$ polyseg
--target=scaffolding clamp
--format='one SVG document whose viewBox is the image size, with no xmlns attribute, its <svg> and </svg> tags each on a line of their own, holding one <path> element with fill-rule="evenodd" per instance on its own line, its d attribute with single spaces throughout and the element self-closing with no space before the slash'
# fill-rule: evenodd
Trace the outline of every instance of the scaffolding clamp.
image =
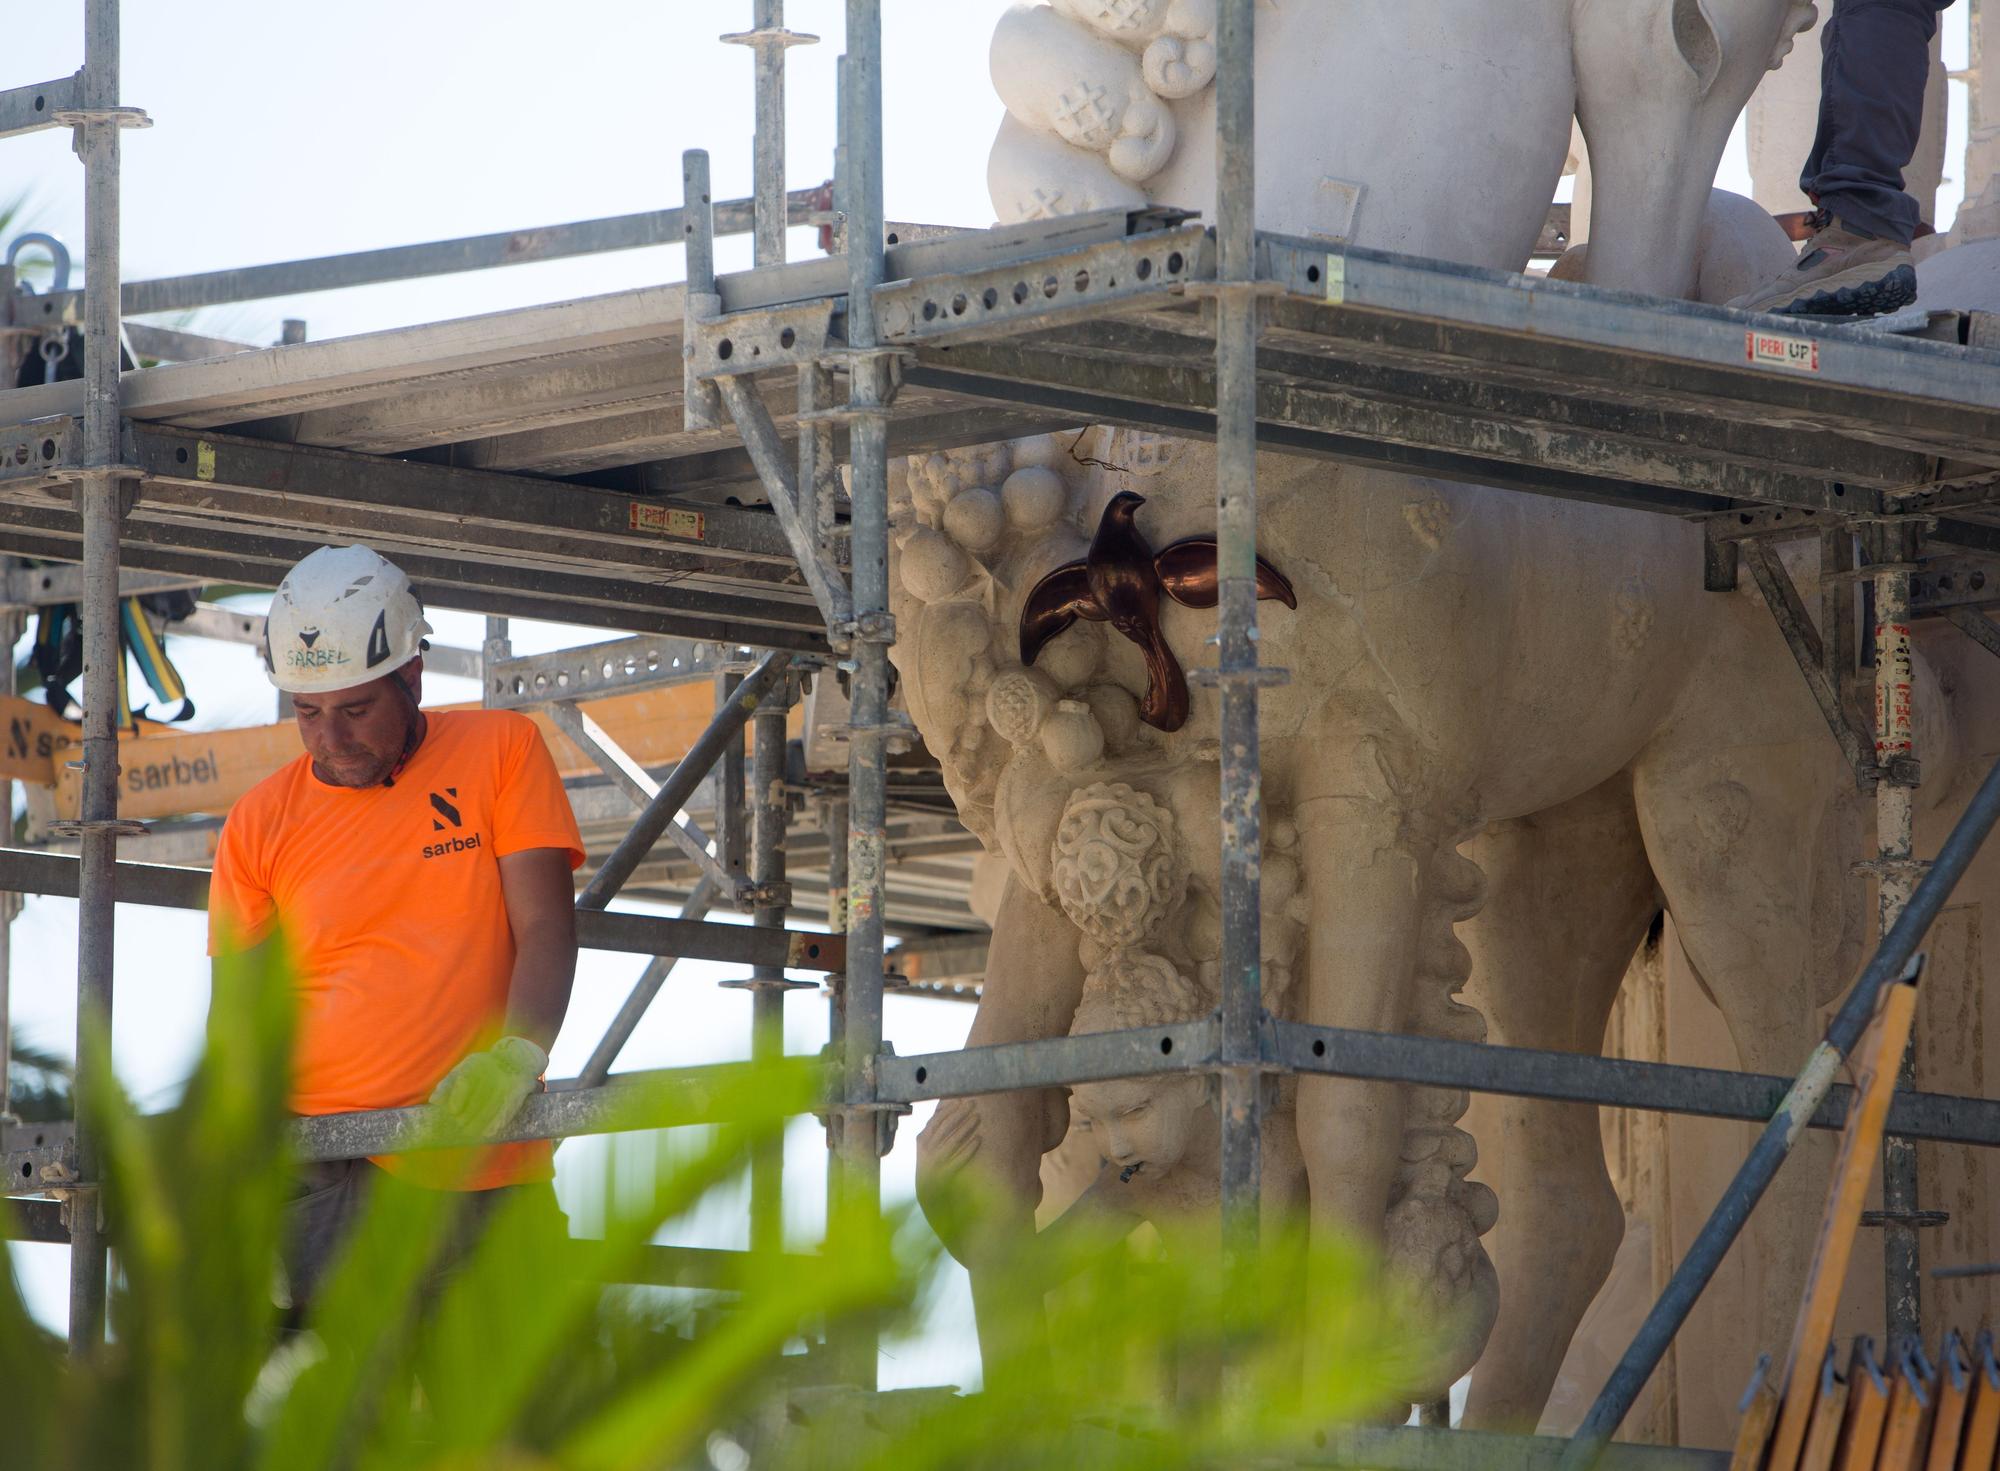
<svg viewBox="0 0 2000 1471">
<path fill-rule="evenodd" d="M 1949 1212 L 1938 1210 L 1912 1210 L 1908 1211 L 1871 1210 L 1862 1212 L 1859 1224 L 1864 1227 L 1900 1227 L 1912 1229 L 1937 1228 L 1948 1224 L 1951 1218 Z"/>
<path fill-rule="evenodd" d="M 94 832 L 126 837 L 144 836 L 151 830 L 148 824 L 138 820 L 114 818 L 110 819 L 79 819 L 56 820 L 47 824 L 46 831 L 53 836 L 82 838 Z"/>
<path fill-rule="evenodd" d="M 794 980 L 780 975 L 772 977 L 750 977 L 729 979 L 717 982 L 718 988 L 752 992 L 786 992 L 804 989 L 817 989 L 817 983 Z"/>
<path fill-rule="evenodd" d="M 113 106 L 102 108 L 80 108 L 59 110 L 50 114 L 50 122 L 60 126 L 80 127 L 92 122 L 109 121 L 122 128 L 137 129 L 151 128 L 153 121 L 143 108 L 124 106 Z"/>
<path fill-rule="evenodd" d="M 722 34 L 718 38 L 721 43 L 750 46 L 760 49 L 772 47 L 787 48 L 797 45 L 817 45 L 820 39 L 816 34 L 793 31 L 782 26 L 757 28 L 749 31 Z"/>
<path fill-rule="evenodd" d="M 896 641 L 896 623 L 893 615 L 883 610 L 866 610 L 843 622 L 831 632 L 848 642 L 875 643 L 889 646 Z M 852 668 L 844 663 L 838 667 Z"/>
<path fill-rule="evenodd" d="M 44 1194 L 58 1203 L 60 1219 L 66 1233 L 75 1236 L 74 1208 L 79 1200 L 90 1200 L 96 1205 L 98 1229 L 103 1228 L 102 1195 L 99 1185 L 85 1183 L 77 1173 L 62 1161 L 55 1161 L 40 1167 L 38 1181 Z"/>
<path fill-rule="evenodd" d="M 734 897 L 737 907 L 764 908 L 789 908 L 792 903 L 792 888 L 789 883 L 781 880 L 761 882 L 744 881 L 737 886 Z"/>
<path fill-rule="evenodd" d="M 1850 872 L 1870 874 L 1880 878 L 1905 878 L 1919 880 L 1933 865 L 1931 860 L 1911 858 L 1878 857 L 1856 861 L 1850 865 Z"/>
</svg>

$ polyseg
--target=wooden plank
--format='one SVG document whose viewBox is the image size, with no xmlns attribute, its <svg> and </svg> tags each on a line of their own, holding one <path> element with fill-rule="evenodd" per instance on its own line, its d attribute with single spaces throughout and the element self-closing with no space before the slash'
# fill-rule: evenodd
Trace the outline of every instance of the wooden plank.
<svg viewBox="0 0 2000 1471">
<path fill-rule="evenodd" d="M 1834 1461 L 1835 1471 L 1871 1471 L 1876 1462 L 1885 1425 L 1889 1400 L 1889 1384 L 1874 1355 L 1871 1341 L 1866 1335 L 1855 1338 L 1848 1373 L 1848 1404 Z"/>
<path fill-rule="evenodd" d="M 1996 1361 L 1991 1329 L 1982 1329 L 1975 1342 L 1971 1355 L 1974 1386 L 1965 1429 L 1960 1442 L 1958 1463 L 1962 1471 L 1990 1471 L 2000 1448 L 2000 1361 Z"/>
<path fill-rule="evenodd" d="M 1841 1437 L 1848 1401 L 1848 1382 L 1837 1370 L 1835 1349 L 1830 1345 L 1822 1361 L 1818 1392 L 1811 1423 L 1797 1465 L 1799 1471 L 1830 1471 Z"/>
<path fill-rule="evenodd" d="M 1954 1329 L 1947 1333 L 1941 1347 L 1938 1371 L 1937 1403 L 1931 1437 L 1924 1464 L 1926 1471 L 1956 1471 L 1972 1387 L 1972 1369 L 1958 1332 Z"/>
<path fill-rule="evenodd" d="M 1898 1071 L 1915 1016 L 1916 986 L 1898 983 L 1885 989 L 1875 1016 L 1856 1054 L 1855 1069 L 1861 1104 L 1848 1114 L 1824 1208 L 1819 1233 L 1783 1376 L 1784 1402 L 1772 1444 L 1770 1471 L 1794 1471 L 1805 1439 L 1823 1359 L 1827 1352 L 1869 1184 L 1879 1151 Z"/>
<path fill-rule="evenodd" d="M 1900 1346 L 1893 1372 L 1888 1412 L 1876 1464 L 1880 1471 L 1918 1471 L 1924 1460 L 1935 1402 L 1936 1379 L 1919 1345 L 1906 1341 Z"/>
<path fill-rule="evenodd" d="M 1769 1353 L 1760 1355 L 1739 1406 L 1740 1422 L 1730 1461 L 1730 1471 L 1762 1471 L 1767 1446 L 1778 1411 L 1779 1403 L 1773 1380 L 1773 1366 Z"/>
<path fill-rule="evenodd" d="M 145 724 L 140 735 L 120 741 L 120 815 L 141 820 L 201 813 L 222 815 L 249 790 L 303 752 L 294 722 L 218 731 L 192 732 Z M 714 695 L 707 683 L 697 683 L 618 695 L 584 704 L 597 723 L 637 761 L 650 768 L 670 765 L 686 752 L 712 719 Z M 68 746 L 56 746 L 55 735 L 76 730 L 31 701 L 9 700 L 7 712 L 12 717 L 16 707 L 38 712 L 57 727 L 34 726 L 29 733 L 30 751 L 10 772 L 16 779 L 54 786 L 57 815 L 73 818 L 80 802 L 81 773 L 66 767 Z M 598 766 L 539 713 L 531 713 L 565 778 L 597 775 Z M 476 704 L 429 707 L 444 711 L 480 709 Z M 792 734 L 802 732 L 802 712 L 794 709 Z M 46 759 L 34 759 L 45 744 L 56 748 Z"/>
</svg>

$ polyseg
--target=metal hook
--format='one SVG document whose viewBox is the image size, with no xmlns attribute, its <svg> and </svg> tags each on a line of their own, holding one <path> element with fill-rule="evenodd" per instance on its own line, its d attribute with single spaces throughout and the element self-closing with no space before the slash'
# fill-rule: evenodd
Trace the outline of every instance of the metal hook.
<svg viewBox="0 0 2000 1471">
<path fill-rule="evenodd" d="M 38 344 L 38 350 L 44 362 L 44 384 L 51 384 L 57 381 L 58 365 L 70 352 L 67 330 L 59 329 L 42 336 Z"/>
<path fill-rule="evenodd" d="M 36 245 L 47 251 L 52 260 L 52 291 L 65 291 L 69 289 L 71 258 L 69 250 L 60 239 L 44 232 L 26 232 L 14 238 L 8 245 L 4 264 L 11 270 L 23 250 Z"/>
</svg>

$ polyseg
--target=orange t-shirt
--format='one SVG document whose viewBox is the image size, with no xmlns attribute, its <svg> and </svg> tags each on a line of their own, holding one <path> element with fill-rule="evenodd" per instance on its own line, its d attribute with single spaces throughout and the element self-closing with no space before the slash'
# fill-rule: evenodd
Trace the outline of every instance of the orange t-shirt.
<svg viewBox="0 0 2000 1471">
<path fill-rule="evenodd" d="M 211 885 L 209 953 L 227 944 L 254 945 L 281 928 L 296 963 L 300 1005 L 292 1108 L 305 1116 L 424 1104 L 437 1083 L 468 1051 L 490 1042 L 505 1015 L 516 951 L 504 900 L 498 859 L 537 847 L 567 849 L 573 870 L 585 857 L 575 818 L 552 758 L 533 723 L 517 712 L 432 711 L 423 742 L 390 787 L 340 788 L 321 782 L 304 754 L 254 788 L 231 809 L 220 838 Z M 552 1177 L 552 1146 L 545 1140 L 492 1147 L 469 1169 L 457 1150 L 376 1159 L 396 1173 L 475 1190 Z"/>
</svg>

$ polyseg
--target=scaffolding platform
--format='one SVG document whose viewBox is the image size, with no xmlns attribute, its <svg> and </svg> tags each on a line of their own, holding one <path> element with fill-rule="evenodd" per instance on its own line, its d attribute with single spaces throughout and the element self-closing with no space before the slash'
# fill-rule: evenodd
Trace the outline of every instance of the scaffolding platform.
<svg viewBox="0 0 2000 1471">
<path fill-rule="evenodd" d="M 144 368 L 122 375 L 126 455 L 142 486 L 121 530 L 125 566 L 267 586 L 313 545 L 364 538 L 405 564 L 427 599 L 470 609 L 813 652 L 826 651 L 825 627 L 735 428 L 687 425 L 681 360 L 697 380 L 754 372 L 780 443 L 795 438 L 799 403 L 789 372 L 844 345 L 844 264 L 833 258 L 718 276 L 722 315 L 689 325 L 684 288 L 673 285 L 347 338 Z M 1335 461 L 1704 519 L 1725 535 L 1811 517 L 1937 514 L 1930 540 L 1969 552 L 2000 553 L 2000 352 L 1956 341 L 1986 326 L 1954 313 L 1926 325 L 1947 342 L 1834 323 L 1792 322 L 1266 234 L 1256 242 L 1264 309 L 1257 391 L 1259 445 Z M 1162 211 L 1112 212 L 1020 227 L 949 232 L 890 248 L 876 310 L 902 367 L 889 426 L 891 453 L 915 453 L 1100 422 L 1199 438 L 1213 433 L 1214 232 Z M 80 535 L 66 489 L 82 462 L 80 381 L 0 391 L 0 528 L 21 555 L 76 558 Z"/>
</svg>

